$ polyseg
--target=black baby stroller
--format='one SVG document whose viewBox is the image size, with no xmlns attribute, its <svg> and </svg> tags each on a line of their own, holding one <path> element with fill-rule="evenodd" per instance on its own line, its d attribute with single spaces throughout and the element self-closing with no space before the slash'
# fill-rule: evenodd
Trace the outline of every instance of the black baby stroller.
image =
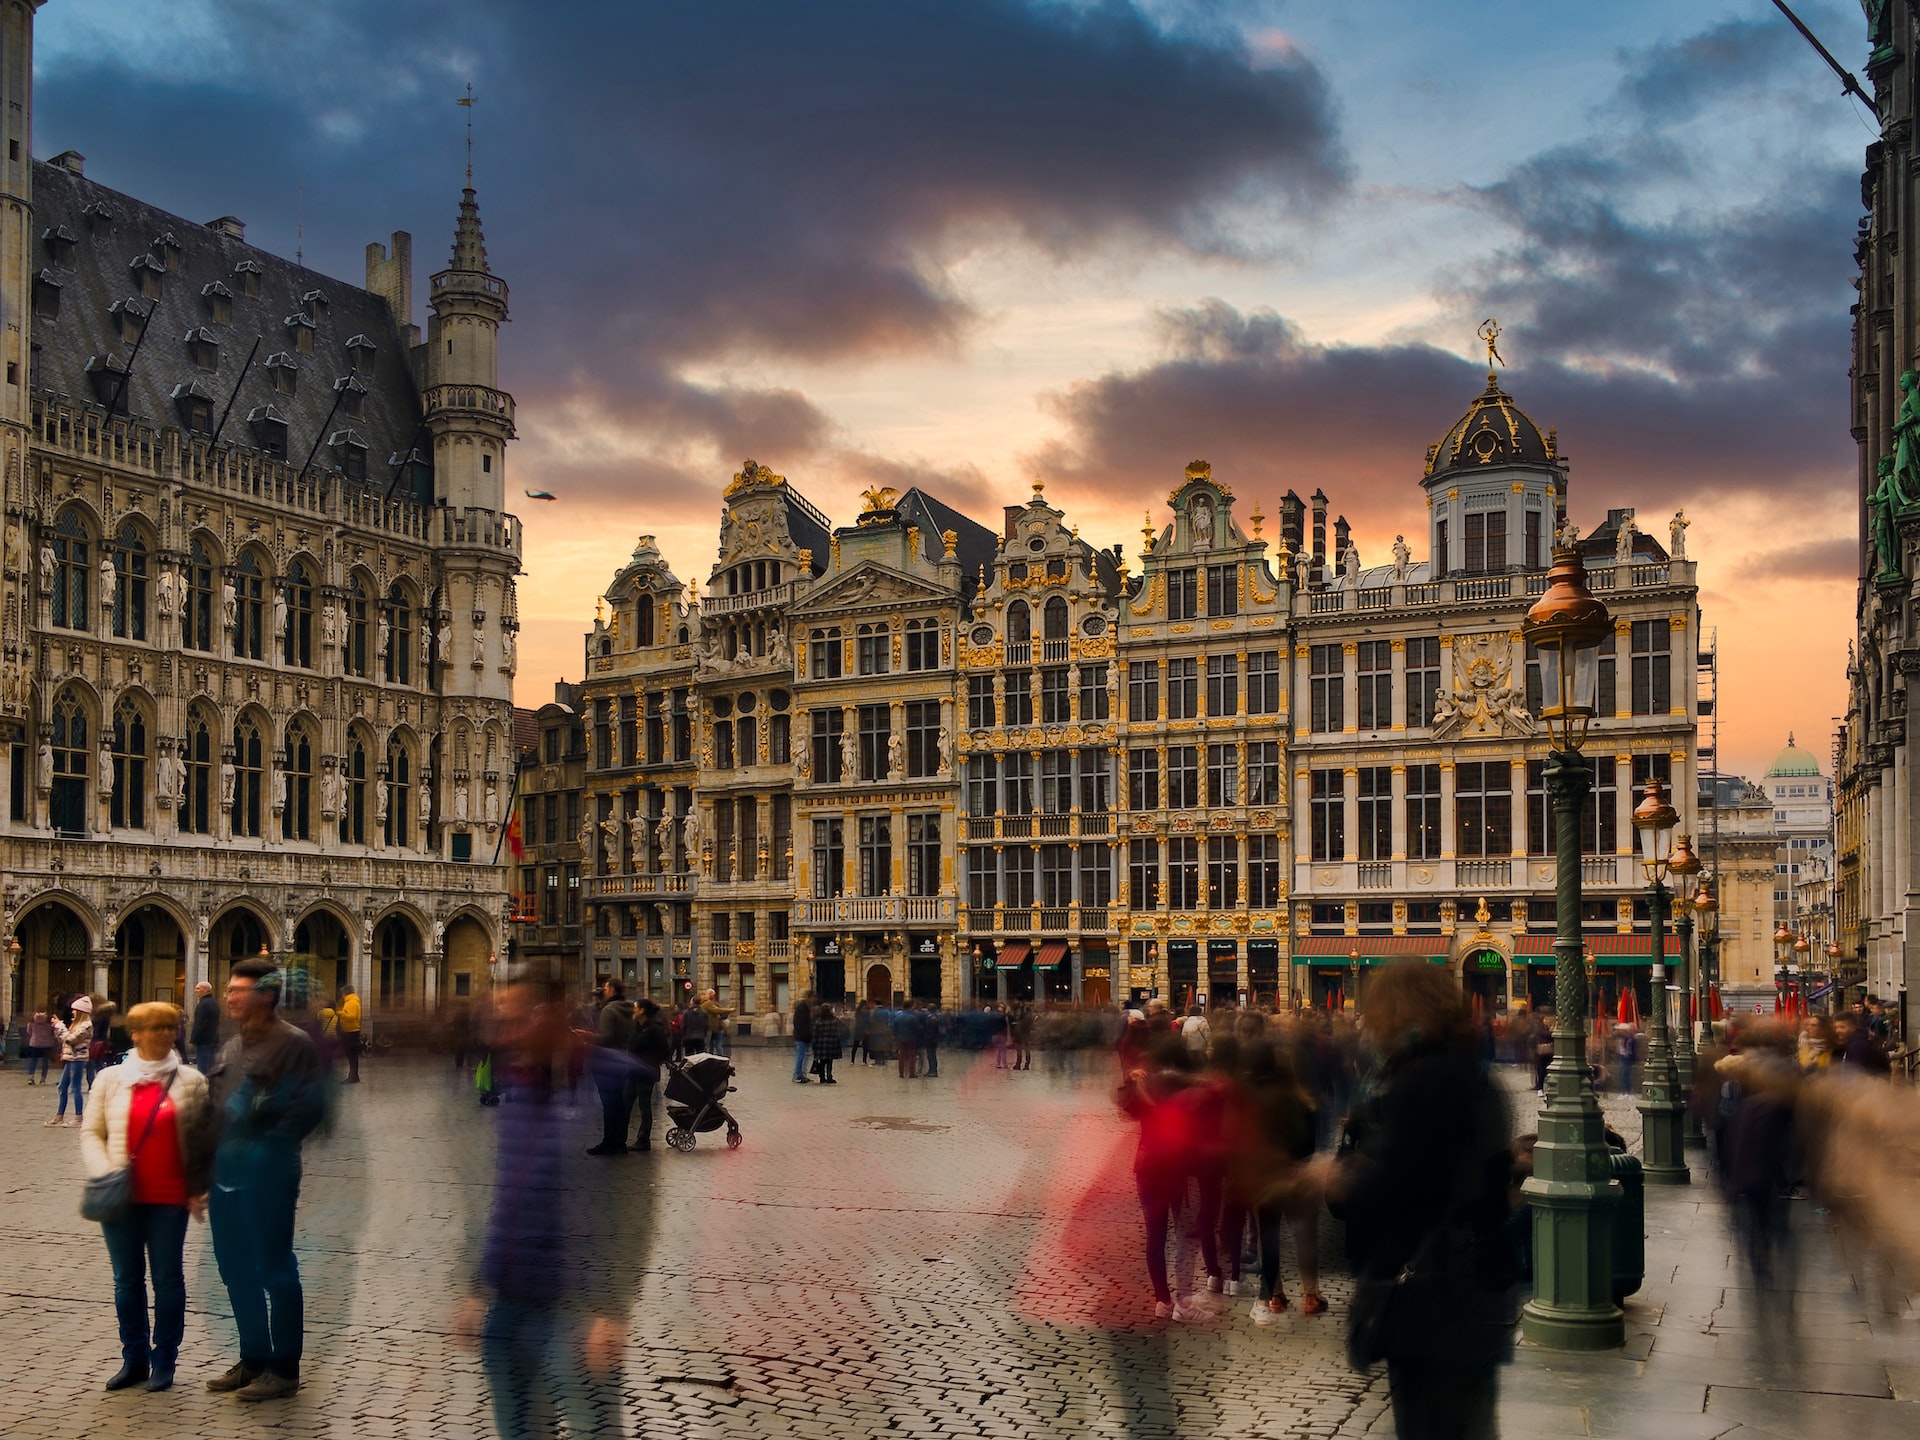
<svg viewBox="0 0 1920 1440">
<path fill-rule="evenodd" d="M 710 1054 L 695 1054 L 682 1061 L 668 1061 L 665 1095 L 670 1126 L 665 1137 L 667 1145 L 684 1153 L 695 1149 L 697 1133 L 726 1127 L 728 1148 L 737 1149 L 744 1140 L 738 1124 L 726 1107 L 724 1097 L 733 1091 L 734 1068 L 727 1057 Z"/>
</svg>

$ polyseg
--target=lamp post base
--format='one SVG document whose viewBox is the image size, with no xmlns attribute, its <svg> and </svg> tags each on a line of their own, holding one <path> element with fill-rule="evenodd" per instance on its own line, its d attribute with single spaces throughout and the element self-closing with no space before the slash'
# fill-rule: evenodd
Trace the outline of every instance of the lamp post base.
<svg viewBox="0 0 1920 1440">
<path fill-rule="evenodd" d="M 1601 1350 L 1624 1344 L 1624 1316 L 1612 1301 L 1613 1209 L 1619 1199 L 1619 1187 L 1612 1182 L 1545 1181 L 1535 1178 L 1523 1186 L 1534 1220 L 1535 1297 L 1522 1308 L 1521 1325 L 1525 1338 L 1535 1344 L 1562 1350 Z M 1543 1265 L 1551 1267 L 1551 1274 L 1540 1274 Z"/>
<path fill-rule="evenodd" d="M 1643 1179 L 1647 1185 L 1685 1185 L 1690 1183 L 1690 1170 L 1686 1162 L 1683 1132 L 1683 1108 L 1677 1101 L 1653 1098 L 1650 1094 L 1639 1105 L 1643 1126 Z M 1651 1081 L 1646 1089 L 1650 1092 L 1656 1088 Z"/>
</svg>

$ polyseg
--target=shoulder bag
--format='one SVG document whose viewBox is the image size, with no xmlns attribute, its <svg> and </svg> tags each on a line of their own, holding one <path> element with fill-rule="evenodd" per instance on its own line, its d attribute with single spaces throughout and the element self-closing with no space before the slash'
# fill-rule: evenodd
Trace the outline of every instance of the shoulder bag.
<svg viewBox="0 0 1920 1440">
<path fill-rule="evenodd" d="M 139 1145 L 129 1152 L 127 1164 L 85 1181 L 80 1209 L 83 1219 L 104 1223 L 122 1219 L 132 1204 L 132 1167 L 138 1153 L 152 1133 L 161 1106 L 165 1103 L 177 1071 L 169 1074 L 161 1096 L 151 1112 Z"/>
</svg>

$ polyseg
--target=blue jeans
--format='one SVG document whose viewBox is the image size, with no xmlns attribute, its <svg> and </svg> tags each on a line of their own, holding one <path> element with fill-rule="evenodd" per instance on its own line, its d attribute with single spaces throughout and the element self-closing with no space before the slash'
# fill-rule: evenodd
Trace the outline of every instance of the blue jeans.
<svg viewBox="0 0 1920 1440">
<path fill-rule="evenodd" d="M 44 1048 L 35 1047 L 35 1053 L 28 1054 L 26 1069 L 27 1080 L 32 1081 L 37 1075 L 43 1082 L 49 1074 L 49 1060 Z"/>
<path fill-rule="evenodd" d="M 261 1183 L 231 1189 L 215 1182 L 209 1194 L 209 1219 L 218 1271 L 229 1297 L 238 1331 L 241 1363 L 297 1380 L 303 1348 L 304 1297 L 292 1240 L 298 1195 L 298 1170 L 290 1176 L 274 1176 Z"/>
<path fill-rule="evenodd" d="M 572 1341 L 573 1319 L 555 1307 L 496 1295 L 489 1308 L 482 1333 L 481 1354 L 492 1399 L 496 1426 L 501 1440 L 547 1440 L 558 1433 L 560 1418 L 566 1418 L 570 1435 L 583 1436 L 621 1433 L 619 1366 L 606 1378 L 589 1375 Z"/>
<path fill-rule="evenodd" d="M 185 1205 L 133 1204 L 121 1218 L 101 1224 L 114 1279 L 114 1300 L 123 1360 L 130 1366 L 170 1369 L 175 1365 L 184 1330 L 186 1299 L 183 1265 L 183 1250 L 189 1212 Z M 146 1276 L 152 1274 L 153 1320 L 149 1330 Z"/>
<path fill-rule="evenodd" d="M 83 1060 L 72 1060 L 63 1062 L 59 1087 L 57 1118 L 65 1116 L 69 1092 L 72 1096 L 74 1116 L 81 1117 L 84 1108 L 87 1062 Z"/>
<path fill-rule="evenodd" d="M 796 1040 L 794 1054 L 793 1080 L 802 1081 L 806 1079 L 810 1064 L 811 1046 L 810 1042 L 805 1040 Z"/>
<path fill-rule="evenodd" d="M 218 1055 L 220 1045 L 216 1042 L 211 1044 L 194 1044 L 194 1066 L 203 1074 L 209 1073 Z"/>
</svg>

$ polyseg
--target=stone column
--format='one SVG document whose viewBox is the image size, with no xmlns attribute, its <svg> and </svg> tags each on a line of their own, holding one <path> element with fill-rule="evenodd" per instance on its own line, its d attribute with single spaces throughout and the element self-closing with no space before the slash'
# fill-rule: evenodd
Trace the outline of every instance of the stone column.
<svg viewBox="0 0 1920 1440">
<path fill-rule="evenodd" d="M 1513 817 L 1511 853 L 1514 857 L 1523 858 L 1530 853 L 1529 827 L 1530 823 L 1530 804 L 1527 782 L 1527 762 L 1522 754 L 1511 760 L 1510 780 L 1511 808 Z"/>
<path fill-rule="evenodd" d="M 1391 767 L 1392 845 L 1392 858 L 1397 861 L 1406 860 L 1408 851 L 1408 831 L 1406 811 L 1407 782 L 1405 764 L 1398 764 Z"/>
<path fill-rule="evenodd" d="M 1455 768 L 1452 760 L 1443 760 L 1440 765 L 1441 795 L 1441 859 L 1451 859 L 1455 858 L 1457 837 L 1455 798 Z"/>
</svg>

